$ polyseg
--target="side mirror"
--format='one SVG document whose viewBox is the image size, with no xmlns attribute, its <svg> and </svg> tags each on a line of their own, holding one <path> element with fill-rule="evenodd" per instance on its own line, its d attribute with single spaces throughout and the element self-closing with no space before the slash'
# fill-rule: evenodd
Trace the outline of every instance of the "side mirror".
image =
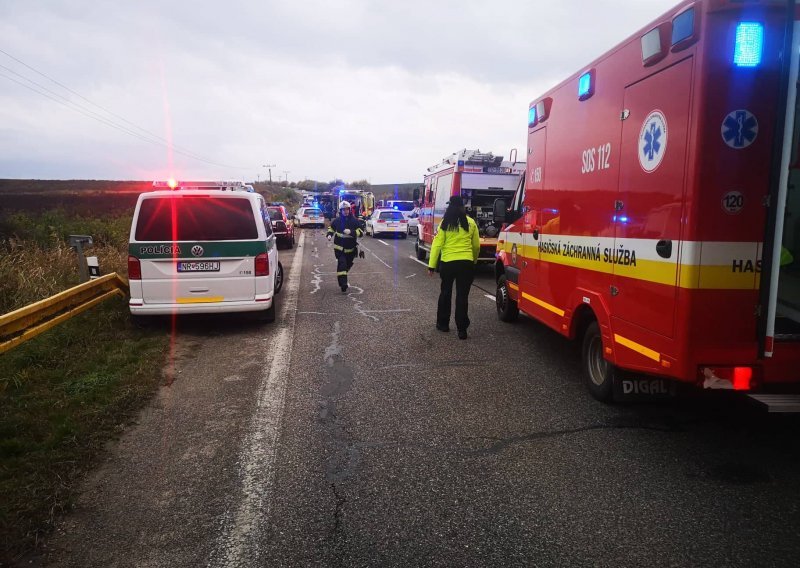
<svg viewBox="0 0 800 568">
<path fill-rule="evenodd" d="M 493 206 L 493 220 L 495 225 L 499 226 L 505 223 L 507 218 L 507 212 L 506 203 L 504 199 L 495 199 Z"/>
</svg>

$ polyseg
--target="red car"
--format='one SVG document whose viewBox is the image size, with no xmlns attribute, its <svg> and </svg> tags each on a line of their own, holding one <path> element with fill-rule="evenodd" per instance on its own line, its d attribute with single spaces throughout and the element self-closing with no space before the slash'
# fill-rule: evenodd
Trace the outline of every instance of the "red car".
<svg viewBox="0 0 800 568">
<path fill-rule="evenodd" d="M 276 205 L 271 205 L 267 207 L 275 236 L 278 244 L 282 244 L 289 248 L 293 248 L 294 244 L 294 228 L 293 224 L 289 219 L 285 207 Z"/>
</svg>

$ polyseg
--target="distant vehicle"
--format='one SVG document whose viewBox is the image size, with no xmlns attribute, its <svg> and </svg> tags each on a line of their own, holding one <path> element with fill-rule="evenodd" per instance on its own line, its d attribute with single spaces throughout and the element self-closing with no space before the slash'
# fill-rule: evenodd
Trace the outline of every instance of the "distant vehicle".
<svg viewBox="0 0 800 568">
<path fill-rule="evenodd" d="M 408 235 L 416 235 L 418 232 L 419 218 L 420 214 L 419 212 L 419 208 L 415 208 L 407 217 L 408 223 Z"/>
<path fill-rule="evenodd" d="M 505 198 L 509 203 L 525 175 L 525 162 L 516 161 L 516 151 L 512 150 L 511 160 L 504 160 L 503 156 L 466 149 L 446 157 L 439 163 L 428 168 L 424 180 L 424 191 L 418 228 L 418 235 L 415 247 L 418 260 L 426 259 L 450 197 L 461 196 L 465 205 L 467 214 L 475 220 L 479 230 L 480 242 L 479 262 L 494 262 L 500 226 L 494 221 L 493 208 L 496 199 Z"/>
<path fill-rule="evenodd" d="M 403 239 L 407 238 L 408 230 L 408 221 L 405 217 L 402 212 L 392 209 L 376 209 L 373 213 L 365 222 L 366 226 L 366 232 L 369 236 L 376 237 L 380 234 L 387 234 L 398 235 Z"/>
<path fill-rule="evenodd" d="M 407 219 L 410 218 L 410 214 L 416 209 L 414 201 L 406 200 L 386 200 L 384 203 L 384 207 L 388 209 L 392 209 L 400 211 L 404 214 Z"/>
<path fill-rule="evenodd" d="M 279 261 L 275 239 L 266 205 L 261 194 L 248 192 L 242 185 L 230 185 L 226 182 L 191 182 L 188 186 L 173 182 L 167 185 L 156 183 L 154 187 L 173 187 L 139 195 L 134 214 L 129 239 L 128 274 L 130 285 L 130 310 L 133 317 L 158 315 L 236 312 L 253 312 L 265 321 L 274 321 L 276 312 L 275 296 L 283 284 L 283 270 Z"/>
<path fill-rule="evenodd" d="M 318 208 L 312 207 L 300 207 L 295 217 L 295 222 L 297 227 L 324 227 L 324 220 L 322 211 Z"/>
<path fill-rule="evenodd" d="M 267 208 L 272 224 L 273 231 L 276 237 L 278 244 L 283 244 L 288 248 L 292 248 L 295 242 L 294 235 L 294 226 L 292 222 L 288 217 L 285 207 L 281 205 L 268 205 Z"/>
</svg>

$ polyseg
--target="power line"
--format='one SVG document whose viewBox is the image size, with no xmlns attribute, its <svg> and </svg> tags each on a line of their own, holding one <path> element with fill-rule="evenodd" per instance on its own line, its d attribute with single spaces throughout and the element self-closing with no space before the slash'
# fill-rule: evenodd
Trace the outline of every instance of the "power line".
<svg viewBox="0 0 800 568">
<path fill-rule="evenodd" d="M 156 140 L 151 139 L 137 132 L 74 102 L 67 97 L 48 88 L 3 65 L 0 67 L 20 77 L 45 92 L 40 91 L 25 84 L 1 72 L 1 76 L 52 100 L 68 108 L 140 140 L 168 148 L 186 157 L 212 165 L 229 169 L 251 169 L 247 167 L 219 163 L 205 158 L 189 150 L 184 149 L 171 143 L 166 139 L 143 128 L 98 104 L 93 102 L 79 93 L 1 49 L 1 53 L 71 93 L 95 107 L 143 132 Z M 55 98 L 45 93 L 50 93 L 60 99 Z"/>
</svg>

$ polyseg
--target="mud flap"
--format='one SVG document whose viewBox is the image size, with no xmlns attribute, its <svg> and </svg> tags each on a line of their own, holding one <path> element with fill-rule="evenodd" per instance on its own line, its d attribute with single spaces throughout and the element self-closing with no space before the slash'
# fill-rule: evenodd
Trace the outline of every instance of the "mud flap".
<svg viewBox="0 0 800 568">
<path fill-rule="evenodd" d="M 612 386 L 614 402 L 647 402 L 667 400 L 676 398 L 677 394 L 676 382 L 665 378 L 645 375 L 617 370 Z"/>
</svg>

